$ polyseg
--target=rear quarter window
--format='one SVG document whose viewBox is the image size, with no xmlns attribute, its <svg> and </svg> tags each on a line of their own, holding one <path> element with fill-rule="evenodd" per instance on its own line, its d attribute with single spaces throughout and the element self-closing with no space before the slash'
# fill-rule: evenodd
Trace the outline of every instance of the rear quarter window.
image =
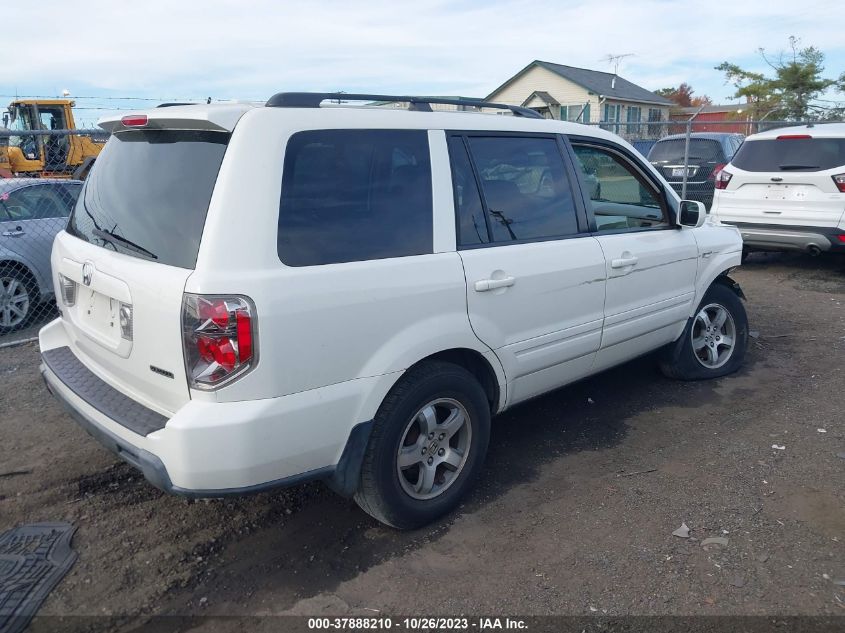
<svg viewBox="0 0 845 633">
<path fill-rule="evenodd" d="M 845 166 L 845 138 L 799 138 L 797 139 L 772 139 L 746 140 L 740 147 L 730 163 L 742 170 L 753 172 L 810 171 L 823 171 Z"/>
<path fill-rule="evenodd" d="M 290 266 L 306 266 L 418 255 L 433 252 L 433 232 L 431 171 L 427 133 L 419 130 L 319 130 L 295 133 L 289 140 L 284 161 L 277 242 L 278 254 L 282 262 Z"/>
</svg>

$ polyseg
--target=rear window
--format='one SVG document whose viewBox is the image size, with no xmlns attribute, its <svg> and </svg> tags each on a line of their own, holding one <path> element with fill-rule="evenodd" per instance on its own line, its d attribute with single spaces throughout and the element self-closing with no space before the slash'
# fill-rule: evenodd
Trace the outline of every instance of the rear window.
<svg viewBox="0 0 845 633">
<path fill-rule="evenodd" d="M 748 140 L 739 148 L 731 163 L 741 169 L 753 172 L 801 171 L 805 172 L 829 170 L 845 165 L 845 138 L 807 138 L 803 139 L 780 139 Z"/>
<path fill-rule="evenodd" d="M 278 228 L 278 253 L 281 261 L 290 266 L 305 266 L 408 256 L 433 252 L 431 172 L 427 132 L 414 130 L 321 130 L 295 133 L 288 142 L 284 166 Z"/>
<path fill-rule="evenodd" d="M 68 232 L 76 237 L 118 252 L 178 267 L 191 269 L 195 267 L 200 242 L 211 196 L 229 138 L 228 134 L 218 132 L 166 130 L 141 130 L 117 133 L 111 138 L 95 163 L 69 221 Z"/>
<path fill-rule="evenodd" d="M 694 164 L 712 162 L 716 163 L 725 160 L 720 143 L 716 140 L 691 138 L 689 149 L 689 162 Z M 657 142 L 649 152 L 648 160 L 654 163 L 659 162 L 684 164 L 685 139 L 672 139 Z"/>
</svg>

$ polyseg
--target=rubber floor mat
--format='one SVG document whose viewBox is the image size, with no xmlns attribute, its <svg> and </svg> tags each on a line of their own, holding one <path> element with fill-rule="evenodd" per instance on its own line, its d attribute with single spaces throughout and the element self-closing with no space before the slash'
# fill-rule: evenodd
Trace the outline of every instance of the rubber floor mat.
<svg viewBox="0 0 845 633">
<path fill-rule="evenodd" d="M 32 524 L 11 529 L 0 536 L 0 633 L 19 633 L 24 630 L 50 592 L 67 572 L 76 560 L 78 554 L 69 547 L 75 528 L 69 522 Z"/>
</svg>

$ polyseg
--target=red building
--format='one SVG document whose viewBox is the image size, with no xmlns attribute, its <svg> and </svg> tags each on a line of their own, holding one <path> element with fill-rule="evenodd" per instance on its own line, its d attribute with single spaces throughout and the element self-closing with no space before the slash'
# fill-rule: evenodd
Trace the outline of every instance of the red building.
<svg viewBox="0 0 845 633">
<path fill-rule="evenodd" d="M 752 133 L 751 127 L 748 122 L 750 113 L 742 104 L 729 104 L 727 105 L 712 105 L 704 106 L 695 118 L 692 125 L 692 132 L 718 132 L 748 134 Z M 670 121 L 685 122 L 699 110 L 699 106 L 673 108 L 670 113 Z M 686 131 L 686 126 L 672 125 L 671 133 L 682 133 Z"/>
</svg>

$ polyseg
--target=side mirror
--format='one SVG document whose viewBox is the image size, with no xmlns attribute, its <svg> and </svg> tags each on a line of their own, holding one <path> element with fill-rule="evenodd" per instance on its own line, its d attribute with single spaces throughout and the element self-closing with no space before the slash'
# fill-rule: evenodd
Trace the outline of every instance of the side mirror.
<svg viewBox="0 0 845 633">
<path fill-rule="evenodd" d="M 700 202 L 688 200 L 682 200 L 679 207 L 678 224 L 686 227 L 697 228 L 702 226 L 706 219 L 706 210 L 704 205 Z"/>
</svg>

